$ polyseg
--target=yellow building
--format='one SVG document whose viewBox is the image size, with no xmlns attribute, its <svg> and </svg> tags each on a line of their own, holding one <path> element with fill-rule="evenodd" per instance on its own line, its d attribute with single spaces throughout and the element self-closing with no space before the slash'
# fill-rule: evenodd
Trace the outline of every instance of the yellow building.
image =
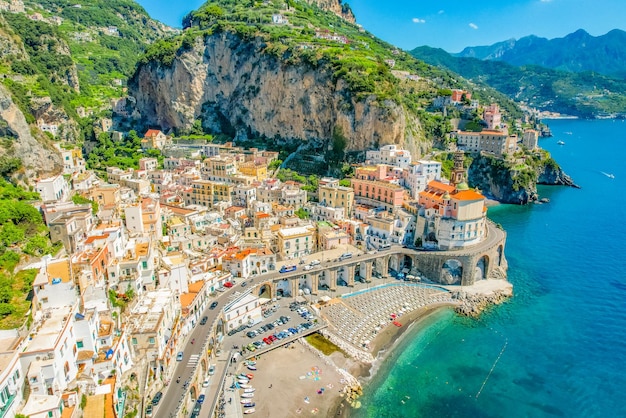
<svg viewBox="0 0 626 418">
<path fill-rule="evenodd" d="M 235 176 L 237 172 L 237 164 L 235 159 L 231 156 L 216 156 L 205 159 L 203 162 L 202 174 L 204 178 L 214 178 L 218 177 L 222 178 Z"/>
<path fill-rule="evenodd" d="M 351 217 L 354 204 L 354 191 L 352 188 L 335 185 L 329 184 L 331 185 L 320 185 L 318 195 L 320 204 L 324 206 L 335 208 L 341 207 L 345 208 L 345 218 Z"/>
<path fill-rule="evenodd" d="M 277 247 L 279 255 L 281 256 L 283 260 L 298 258 L 312 253 L 316 250 L 315 239 L 315 228 L 312 226 L 296 226 L 298 227 L 282 228 L 277 232 Z"/>
<path fill-rule="evenodd" d="M 244 175 L 256 178 L 256 180 L 261 181 L 265 180 L 267 177 L 267 164 L 258 164 L 254 162 L 246 162 L 240 164 L 238 168 L 239 172 Z"/>
<path fill-rule="evenodd" d="M 234 186 L 228 184 L 206 180 L 196 180 L 192 182 L 192 188 L 186 197 L 186 205 L 195 204 L 205 206 L 212 209 L 218 202 L 225 202 L 231 204 Z"/>
</svg>

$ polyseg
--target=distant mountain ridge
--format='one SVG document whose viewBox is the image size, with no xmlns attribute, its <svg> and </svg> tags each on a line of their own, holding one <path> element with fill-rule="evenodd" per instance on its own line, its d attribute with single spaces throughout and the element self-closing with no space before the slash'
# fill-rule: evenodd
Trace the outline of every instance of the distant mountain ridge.
<svg viewBox="0 0 626 418">
<path fill-rule="evenodd" d="M 487 85 L 515 100 L 535 108 L 588 118 L 615 116 L 625 116 L 626 102 L 626 80 L 606 76 L 598 73 L 586 72 L 577 73 L 556 70 L 534 65 L 516 66 L 497 60 L 480 60 L 476 58 L 455 57 L 441 49 L 422 46 L 410 51 L 411 55 L 429 64 L 450 70 L 480 85 Z"/>
<path fill-rule="evenodd" d="M 591 35 L 582 28 L 562 38 L 548 39 L 532 35 L 524 37 L 518 40 L 512 39 L 496 43 L 489 46 L 478 46 L 468 47 L 459 53 L 450 54 L 457 57 L 503 61 L 515 66 L 530 65 L 537 65 L 548 68 L 565 71 L 574 72 L 592 71 L 615 77 L 626 78 L 626 32 L 616 29 L 597 37 Z"/>
</svg>

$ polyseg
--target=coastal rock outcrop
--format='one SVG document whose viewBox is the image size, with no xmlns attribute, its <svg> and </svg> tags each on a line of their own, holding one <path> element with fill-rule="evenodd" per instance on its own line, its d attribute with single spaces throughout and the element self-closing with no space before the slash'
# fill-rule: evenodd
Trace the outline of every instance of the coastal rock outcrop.
<svg viewBox="0 0 626 418">
<path fill-rule="evenodd" d="M 579 188 L 553 159 L 546 155 L 539 158 L 526 158 L 525 162 L 503 160 L 490 155 L 482 155 L 475 156 L 468 170 L 468 179 L 471 186 L 479 189 L 486 196 L 501 203 L 518 204 L 527 204 L 538 200 L 537 184 L 552 185 L 563 185 Z"/>
<path fill-rule="evenodd" d="M 62 168 L 61 156 L 43 134 L 35 138 L 23 114 L 13 101 L 10 93 L 0 84 L 0 127 L 4 136 L 11 138 L 7 148 L 0 147 L 0 156 L 5 155 L 20 158 L 23 164 L 23 169 L 17 175 L 24 182 L 37 176 L 57 174 L 61 172 Z"/>
<path fill-rule="evenodd" d="M 476 317 L 480 315 L 487 307 L 500 304 L 504 302 L 512 296 L 512 286 L 510 290 L 495 290 L 490 293 L 472 293 L 461 291 L 452 291 L 452 298 L 458 300 L 460 303 L 454 307 L 456 313 L 463 316 Z"/>
<path fill-rule="evenodd" d="M 329 143 L 335 129 L 339 128 L 348 141 L 346 151 L 357 151 L 389 144 L 399 144 L 419 156 L 420 148 L 419 141 L 425 137 L 418 117 L 392 100 L 379 101 L 375 96 L 357 99 L 343 80 L 334 78 L 331 68 L 299 61 L 291 63 L 266 51 L 267 46 L 261 38 L 245 40 L 234 33 L 225 31 L 208 36 L 198 37 L 190 48 L 179 50 L 170 65 L 153 60 L 139 66 L 129 83 L 129 94 L 136 99 L 136 106 L 146 126 L 158 126 L 165 131 L 180 131 L 189 129 L 198 118 L 205 129 L 215 133 L 223 133 L 239 139 L 254 138 L 270 138 L 279 144 L 283 142 L 322 141 Z"/>
</svg>

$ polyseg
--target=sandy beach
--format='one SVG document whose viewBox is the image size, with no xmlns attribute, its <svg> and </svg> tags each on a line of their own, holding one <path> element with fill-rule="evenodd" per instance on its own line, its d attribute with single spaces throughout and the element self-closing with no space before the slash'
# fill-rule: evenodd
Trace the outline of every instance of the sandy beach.
<svg viewBox="0 0 626 418">
<path fill-rule="evenodd" d="M 320 357 L 301 343 L 295 342 L 288 348 L 283 347 L 264 354 L 256 360 L 257 371 L 250 371 L 241 363 L 238 368 L 238 373 L 244 372 L 255 374 L 249 384 L 256 389 L 254 399 L 256 412 L 255 416 L 278 418 L 297 417 L 309 417 L 314 416 L 325 417 L 329 416 L 341 398 L 341 391 L 345 384 L 343 376 L 336 371 L 335 367 L 328 364 L 328 359 L 324 356 Z M 335 353 L 332 357 L 339 356 L 341 361 L 348 365 L 352 360 L 346 359 L 339 353 Z M 239 402 L 239 398 L 233 397 L 233 402 Z M 230 397 L 232 392 L 227 392 L 226 399 Z"/>
<path fill-rule="evenodd" d="M 343 395 L 343 389 L 347 382 L 337 368 L 344 369 L 362 382 L 371 379 L 372 365 L 362 363 L 347 357 L 337 351 L 329 357 L 320 356 L 303 343 L 295 342 L 288 348 L 280 348 L 264 354 L 256 360 L 257 371 L 249 371 L 243 364 L 239 364 L 238 373 L 254 373 L 254 378 L 249 382 L 255 389 L 256 416 L 271 416 L 272 418 L 345 416 L 349 413 L 350 408 Z M 393 348 L 410 326 L 418 326 L 421 321 L 436 310 L 450 304 L 433 304 L 403 315 L 397 319 L 404 326 L 398 327 L 391 324 L 383 329 L 371 343 L 370 352 L 377 357 L 376 364 L 380 363 L 393 352 Z M 233 395 L 233 402 L 239 402 L 239 398 Z M 233 393 L 227 392 L 227 398 Z"/>
</svg>

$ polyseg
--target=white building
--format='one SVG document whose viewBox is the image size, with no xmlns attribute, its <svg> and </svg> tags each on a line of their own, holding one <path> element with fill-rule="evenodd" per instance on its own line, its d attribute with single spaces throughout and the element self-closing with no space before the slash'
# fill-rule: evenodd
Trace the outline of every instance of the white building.
<svg viewBox="0 0 626 418">
<path fill-rule="evenodd" d="M 56 176 L 39 180 L 36 184 L 36 191 L 40 194 L 41 198 L 44 202 L 59 201 L 64 201 L 68 198 L 70 190 L 69 184 L 61 174 Z"/>
<path fill-rule="evenodd" d="M 481 152 L 481 132 L 457 131 L 455 134 L 457 142 L 457 146 L 458 150 L 470 152 Z"/>
<path fill-rule="evenodd" d="M 366 151 L 366 164 L 372 165 L 381 164 L 386 164 L 402 168 L 406 168 L 411 162 L 411 155 L 409 151 L 400 149 L 394 144 L 386 145 L 377 150 Z"/>
<path fill-rule="evenodd" d="M 410 194 L 413 198 L 417 199 L 419 192 L 424 190 L 429 182 L 433 180 L 441 180 L 441 169 L 442 165 L 439 161 L 419 160 L 418 162 L 410 164 L 404 171 L 402 181 L 402 185 L 409 190 Z"/>
<path fill-rule="evenodd" d="M 16 330 L 8 330 L 4 331 L 0 331 L 0 347 L 2 347 L 0 354 L 0 416 L 10 418 L 14 417 L 23 399 L 23 392 L 25 376 L 19 357 L 22 340 Z"/>
<path fill-rule="evenodd" d="M 250 325 L 261 322 L 263 320 L 260 299 L 252 294 L 247 294 L 225 306 L 224 311 L 224 316 L 227 322 L 226 330 L 229 331 L 243 325 L 249 324 Z"/>
<path fill-rule="evenodd" d="M 67 305 L 48 309 L 39 312 L 35 315 L 34 334 L 21 355 L 21 366 L 27 373 L 28 382 L 31 389 L 31 395 L 45 395 L 52 394 L 60 396 L 68 387 L 69 383 L 76 378 L 77 371 L 76 356 L 76 342 L 74 328 L 74 315 L 76 314 L 78 305 L 71 306 Z"/>
</svg>

